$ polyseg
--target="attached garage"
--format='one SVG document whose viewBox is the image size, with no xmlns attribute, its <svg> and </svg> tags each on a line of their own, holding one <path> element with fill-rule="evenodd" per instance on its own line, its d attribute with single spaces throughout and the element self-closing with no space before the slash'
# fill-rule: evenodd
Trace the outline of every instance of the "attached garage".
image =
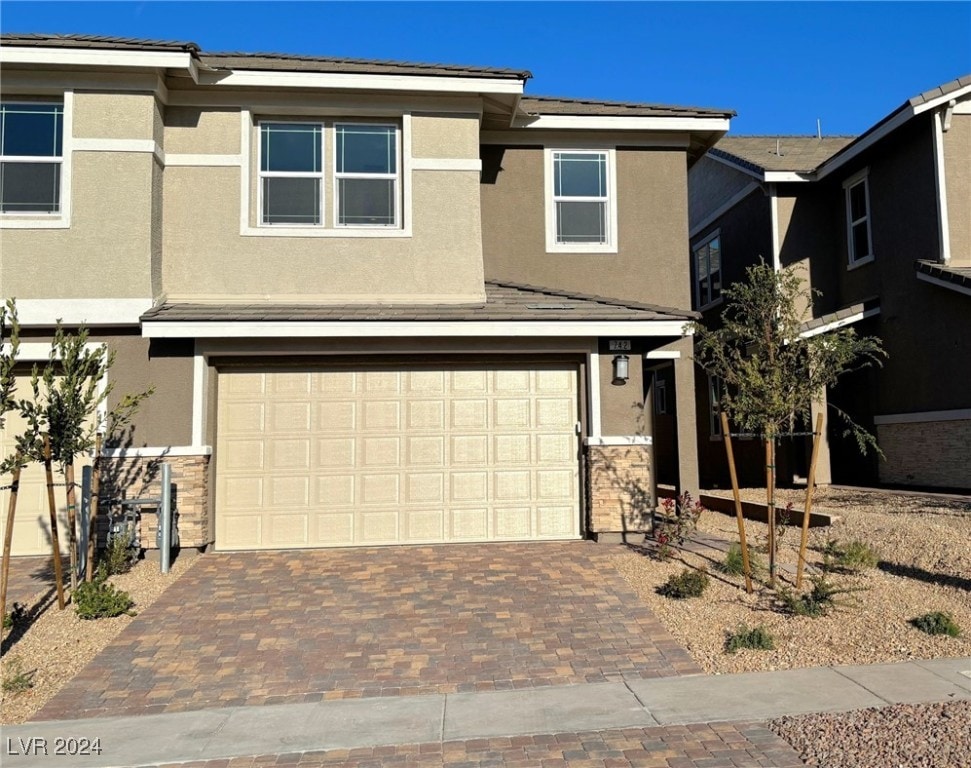
<svg viewBox="0 0 971 768">
<path fill-rule="evenodd" d="M 215 539 L 218 549 L 237 550 L 579 538 L 580 530 L 579 372 L 577 364 L 480 364 L 466 362 L 435 365 L 416 363 L 383 367 L 308 365 L 292 368 L 224 367 L 219 370 L 216 456 Z"/>
</svg>

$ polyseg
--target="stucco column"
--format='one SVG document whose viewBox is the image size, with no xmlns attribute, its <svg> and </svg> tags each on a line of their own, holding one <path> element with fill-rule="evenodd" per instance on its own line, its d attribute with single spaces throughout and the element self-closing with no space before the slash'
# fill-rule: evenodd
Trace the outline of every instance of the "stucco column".
<svg viewBox="0 0 971 768">
<path fill-rule="evenodd" d="M 675 390 L 677 415 L 678 469 L 678 490 L 682 493 L 688 490 L 697 500 L 699 491 L 699 479 L 695 390 L 695 364 L 693 360 L 693 337 L 687 337 L 665 347 L 680 352 L 680 357 L 674 360 Z"/>
</svg>

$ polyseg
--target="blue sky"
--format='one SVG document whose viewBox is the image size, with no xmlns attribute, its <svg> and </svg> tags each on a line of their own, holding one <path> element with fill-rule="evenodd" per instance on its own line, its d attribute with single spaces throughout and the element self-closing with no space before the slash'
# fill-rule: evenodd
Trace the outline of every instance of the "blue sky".
<svg viewBox="0 0 971 768">
<path fill-rule="evenodd" d="M 0 29 L 6 32 L 72 32 L 197 41 L 204 50 L 262 51 L 503 66 L 528 69 L 535 74 L 526 91 L 535 94 L 724 107 L 738 111 L 731 133 L 814 133 L 818 117 L 826 134 L 860 133 L 915 94 L 971 71 L 971 2 L 857 2 L 853 3 L 709 2 L 542 2 L 520 3 L 492 2 L 108 2 L 27 2 L 0 0 Z"/>
</svg>

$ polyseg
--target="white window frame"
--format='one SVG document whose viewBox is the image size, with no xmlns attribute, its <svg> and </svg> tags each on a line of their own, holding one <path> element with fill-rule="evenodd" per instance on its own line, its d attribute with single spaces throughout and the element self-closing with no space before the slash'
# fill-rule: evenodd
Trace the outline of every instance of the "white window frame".
<svg viewBox="0 0 971 768">
<path fill-rule="evenodd" d="M 723 380 L 719 377 L 708 373 L 707 378 L 708 388 L 710 440 L 720 440 L 723 438 L 721 424 L 721 407 L 720 403 L 724 388 Z"/>
<path fill-rule="evenodd" d="M 55 212 L 10 212 L 0 213 L 0 229 L 65 229 L 71 226 L 71 201 L 73 138 L 73 90 L 65 90 L 61 98 L 42 98 L 37 100 L 26 98 L 27 94 L 5 93 L 3 101 L 7 103 L 27 103 L 40 105 L 63 106 L 61 125 L 62 130 L 61 151 L 60 157 L 4 156 L 3 161 L 10 162 L 45 163 L 52 162 L 60 163 L 59 196 L 59 210 Z"/>
<path fill-rule="evenodd" d="M 594 148 L 546 147 L 544 153 L 546 235 L 546 253 L 618 253 L 617 185 L 616 184 L 616 149 L 612 147 L 608 148 Z M 563 199 L 579 202 L 606 202 L 607 239 L 605 243 L 561 243 L 557 241 L 556 229 L 556 204 L 559 200 L 554 193 L 555 172 L 554 167 L 554 156 L 560 153 L 602 155 L 606 156 L 606 182 L 608 195 L 605 201 L 601 198 L 572 197 Z"/>
<path fill-rule="evenodd" d="M 257 147 L 256 170 L 257 179 L 256 208 L 257 227 L 274 229 L 285 227 L 320 229 L 327 226 L 325 215 L 326 208 L 325 203 L 326 191 L 325 187 L 326 169 L 325 153 L 326 143 L 326 125 L 321 121 L 285 119 L 266 119 L 257 122 Z M 320 130 L 320 146 L 321 170 L 317 172 L 296 172 L 262 171 L 262 133 L 264 124 L 284 124 L 317 125 Z M 320 224 L 291 222 L 275 224 L 264 221 L 263 198 L 263 182 L 264 178 L 318 178 L 320 199 L 318 212 Z"/>
<path fill-rule="evenodd" d="M 691 257 L 693 264 L 695 305 L 700 312 L 723 303 L 723 287 L 719 289 L 718 298 L 710 299 L 711 289 L 711 265 L 710 258 L 706 261 L 707 269 L 708 289 L 709 296 L 701 297 L 701 290 L 702 276 L 698 268 L 698 251 L 710 245 L 713 240 L 719 239 L 720 262 L 719 271 L 721 275 L 720 282 L 724 286 L 724 254 L 723 247 L 720 241 L 721 235 L 720 229 L 716 229 L 701 240 L 692 245 L 691 252 Z"/>
<path fill-rule="evenodd" d="M 347 229 L 395 230 L 400 229 L 402 212 L 401 187 L 402 150 L 401 131 L 396 123 L 389 123 L 358 121 L 342 121 L 333 122 L 332 161 L 333 196 L 332 211 L 334 228 Z M 337 129 L 342 126 L 363 126 L 391 128 L 394 132 L 395 150 L 395 170 L 393 174 L 359 173 L 337 172 Z M 339 208 L 340 204 L 339 179 L 373 179 L 394 180 L 394 222 L 388 225 L 366 224 L 341 224 L 339 218 Z"/>
<path fill-rule="evenodd" d="M 868 180 L 869 168 L 866 167 L 843 182 L 845 208 L 848 263 L 848 270 L 874 261 L 872 233 L 872 214 Z M 867 235 L 868 253 L 858 257 L 855 251 L 853 233 L 854 227 L 864 222 L 866 223 Z M 865 215 L 855 220 L 852 218 L 851 191 L 862 184 L 864 187 Z"/>
</svg>

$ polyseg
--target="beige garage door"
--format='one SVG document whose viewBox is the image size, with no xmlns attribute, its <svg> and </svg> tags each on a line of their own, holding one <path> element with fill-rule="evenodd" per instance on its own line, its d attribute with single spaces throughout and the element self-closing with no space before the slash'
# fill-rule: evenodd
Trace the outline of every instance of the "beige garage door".
<svg viewBox="0 0 971 768">
<path fill-rule="evenodd" d="M 42 555 L 51 553 L 50 523 L 45 472 L 41 464 L 30 464 L 22 473 L 13 532 L 12 555 Z M 15 413 L 7 413 L 4 428 L 0 430 L 0 456 L 9 456 L 15 449 L 15 437 L 23 431 L 24 423 Z M 67 529 L 66 502 L 63 476 L 55 466 L 55 498 L 58 514 L 61 549 L 66 551 Z M 0 542 L 5 534 L 9 492 L 6 488 L 0 492 Z M 15 398 L 31 397 L 30 376 L 22 376 L 18 378 Z M 87 458 L 77 460 L 75 467 L 76 477 L 80 483 L 81 467 L 91 463 Z M 3 476 L 0 480 L 0 485 L 7 486 L 10 482 L 10 476 Z"/>
<path fill-rule="evenodd" d="M 575 538 L 579 536 L 579 487 L 577 370 L 573 366 L 518 368 L 465 367 L 364 370 L 319 369 L 281 372 L 222 372 L 219 377 L 218 435 L 216 470 L 216 546 L 221 549 L 245 549 Z"/>
</svg>

